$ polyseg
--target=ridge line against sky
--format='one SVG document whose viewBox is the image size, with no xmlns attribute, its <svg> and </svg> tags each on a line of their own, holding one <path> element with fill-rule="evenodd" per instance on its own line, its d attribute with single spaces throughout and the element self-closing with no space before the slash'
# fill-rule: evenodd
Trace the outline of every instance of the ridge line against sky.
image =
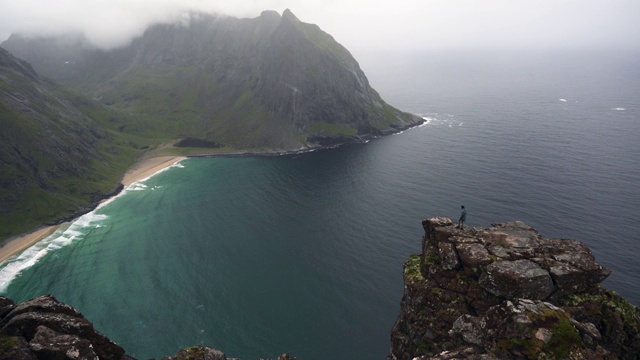
<svg viewBox="0 0 640 360">
<path fill-rule="evenodd" d="M 158 22 L 173 22 L 188 10 L 222 13 L 239 17 L 256 17 L 264 10 L 275 10 L 280 13 L 288 7 L 302 22 L 317 24 L 348 49 L 367 51 L 379 49 L 390 50 L 478 49 L 489 48 L 522 49 L 603 48 L 640 50 L 640 0 L 383 0 L 238 0 L 234 1 L 174 0 L 19 0 L 0 0 L 0 42 L 6 40 L 12 32 L 33 35 L 54 35 L 72 31 L 84 33 L 93 44 L 106 49 L 128 44 L 135 36 L 140 36 L 149 25 Z"/>
</svg>

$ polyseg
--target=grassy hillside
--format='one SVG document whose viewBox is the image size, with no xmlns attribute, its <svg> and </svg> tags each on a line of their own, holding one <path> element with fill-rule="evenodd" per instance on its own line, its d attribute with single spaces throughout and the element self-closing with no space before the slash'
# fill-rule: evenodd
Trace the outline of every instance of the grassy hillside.
<svg viewBox="0 0 640 360">
<path fill-rule="evenodd" d="M 252 20 L 196 13 L 190 14 L 191 21 L 179 24 L 159 24 L 152 26 L 125 48 L 109 51 L 87 48 L 82 40 L 73 37 L 53 38 L 48 41 L 13 36 L 1 45 L 32 63 L 38 70 L 70 87 L 81 90 L 104 104 L 137 115 L 136 130 L 126 123 L 123 131 L 161 137 L 198 137 L 234 148 L 247 149 L 267 148 L 287 150 L 329 142 L 359 141 L 363 138 L 380 135 L 418 124 L 422 119 L 389 106 L 370 85 L 365 75 L 349 51 L 318 26 L 302 22 L 287 9 L 282 15 L 268 10 Z"/>
<path fill-rule="evenodd" d="M 152 26 L 126 47 L 108 51 L 91 48 L 81 36 L 73 35 L 40 39 L 13 35 L 1 45 L 30 63 L 43 75 L 58 81 L 62 86 L 41 76 L 27 63 L 0 48 L 0 238 L 6 238 L 40 225 L 81 212 L 116 188 L 123 173 L 143 152 L 181 138 L 195 138 L 194 144 L 217 144 L 217 148 L 161 147 L 154 152 L 180 154 L 221 153 L 240 150 L 252 152 L 294 150 L 306 147 L 331 146 L 395 132 L 422 122 L 421 118 L 398 110 L 385 103 L 372 87 L 350 52 L 317 26 L 301 22 L 288 9 L 281 15 L 269 10 L 253 20 L 193 13 L 189 22 L 178 24 L 159 24 Z"/>
<path fill-rule="evenodd" d="M 0 48 L 0 160 L 0 239 L 7 238 L 43 224 L 75 214 L 115 190 L 124 172 L 135 161 L 142 148 L 158 140 L 151 140 L 116 130 L 124 123 L 134 123 L 135 121 L 99 103 L 74 93 L 38 76 L 26 63 L 15 58 Z"/>
</svg>

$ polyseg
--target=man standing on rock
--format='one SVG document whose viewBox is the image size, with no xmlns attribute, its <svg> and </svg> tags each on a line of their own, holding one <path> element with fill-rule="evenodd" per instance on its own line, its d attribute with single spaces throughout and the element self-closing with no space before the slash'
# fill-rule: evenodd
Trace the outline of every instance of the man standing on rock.
<svg viewBox="0 0 640 360">
<path fill-rule="evenodd" d="M 466 215 L 467 213 L 465 208 L 464 205 L 461 205 L 461 210 L 462 208 L 461 214 L 459 220 L 458 227 L 459 229 L 463 229 L 463 225 L 466 220 Z"/>
</svg>

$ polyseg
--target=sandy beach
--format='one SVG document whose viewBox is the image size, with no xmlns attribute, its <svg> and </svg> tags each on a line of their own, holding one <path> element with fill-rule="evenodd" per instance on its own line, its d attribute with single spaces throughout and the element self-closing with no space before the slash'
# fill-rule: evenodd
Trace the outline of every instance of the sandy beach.
<svg viewBox="0 0 640 360">
<path fill-rule="evenodd" d="M 52 234 L 59 226 L 58 224 L 54 226 L 49 226 L 41 228 L 24 235 L 9 239 L 2 243 L 2 247 L 0 247 L 0 262 L 2 262 L 13 255 L 22 252 L 42 239 Z"/>
<path fill-rule="evenodd" d="M 185 159 L 185 157 L 175 156 L 164 156 L 158 157 L 143 159 L 130 168 L 125 174 L 121 182 L 126 187 L 135 182 L 151 176 L 159 171 L 172 165 L 181 160 Z M 0 262 L 3 262 L 10 257 L 15 254 L 22 252 L 42 239 L 52 234 L 61 225 L 55 225 L 40 228 L 27 233 L 4 241 L 0 246 Z"/>
<path fill-rule="evenodd" d="M 187 158 L 186 157 L 176 156 L 163 156 L 159 157 L 156 157 L 144 159 L 132 166 L 125 174 L 121 182 L 125 188 L 134 182 L 144 179 L 154 174 L 163 169 L 173 165 L 177 162 Z"/>
</svg>

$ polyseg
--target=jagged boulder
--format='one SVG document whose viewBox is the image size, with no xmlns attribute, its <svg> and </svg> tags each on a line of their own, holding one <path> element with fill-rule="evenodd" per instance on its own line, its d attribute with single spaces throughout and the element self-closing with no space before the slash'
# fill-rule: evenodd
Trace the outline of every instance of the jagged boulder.
<svg viewBox="0 0 640 360">
<path fill-rule="evenodd" d="M 122 348 L 94 329 L 93 325 L 77 310 L 65 304 L 60 302 L 51 295 L 44 295 L 17 305 L 7 298 L 0 298 L 0 303 L 4 309 L 10 309 L 0 321 L 0 342 L 5 346 L 5 351 L 0 351 L 0 359 L 101 359 L 114 360 L 131 359 Z"/>
<path fill-rule="evenodd" d="M 569 314 L 559 307 L 547 302 L 519 299 L 514 302 L 508 301 L 493 307 L 479 318 L 469 315 L 462 316 L 455 321 L 450 334 L 462 337 L 465 342 L 476 345 L 503 359 L 522 357 L 535 359 L 544 354 L 555 359 L 573 358 L 592 359 L 608 357 L 612 354 L 591 340 L 601 338 L 599 330 L 591 323 L 582 324 L 571 318 Z M 593 349 L 588 347 L 587 343 L 592 345 Z"/>
<path fill-rule="evenodd" d="M 610 270 L 598 264 L 588 247 L 576 240 L 543 238 L 535 229 L 520 221 L 494 224 L 487 228 L 470 228 L 458 229 L 450 218 L 437 217 L 422 221 L 425 232 L 422 244 L 422 254 L 411 255 L 404 268 L 405 288 L 399 315 L 391 334 L 392 345 L 390 359 L 567 359 L 637 359 L 640 355 L 640 311 L 613 292 L 601 288 L 599 284 L 610 274 Z"/>
<path fill-rule="evenodd" d="M 612 271 L 597 264 L 589 248 L 577 241 L 566 239 L 547 239 L 540 236 L 535 229 L 519 221 L 498 224 L 486 229 L 467 228 L 463 230 L 458 229 L 451 219 L 439 217 L 423 221 L 426 235 L 423 240 L 423 253 L 431 253 L 432 249 L 437 249 L 441 267 L 445 270 L 454 270 L 461 266 L 467 274 L 480 274 L 477 280 L 481 287 L 496 296 L 511 299 L 522 297 L 543 300 L 553 295 L 558 296 L 587 291 L 602 282 Z"/>
<path fill-rule="evenodd" d="M 228 360 L 224 353 L 216 349 L 204 346 L 195 346 L 180 350 L 176 355 L 162 358 L 165 360 Z"/>
<path fill-rule="evenodd" d="M 533 299 L 545 299 L 552 294 L 555 288 L 549 272 L 543 269 L 535 263 L 526 259 L 511 261 L 497 261 L 487 265 L 479 279 L 480 286 L 497 296 L 511 299 L 521 297 Z"/>
</svg>

